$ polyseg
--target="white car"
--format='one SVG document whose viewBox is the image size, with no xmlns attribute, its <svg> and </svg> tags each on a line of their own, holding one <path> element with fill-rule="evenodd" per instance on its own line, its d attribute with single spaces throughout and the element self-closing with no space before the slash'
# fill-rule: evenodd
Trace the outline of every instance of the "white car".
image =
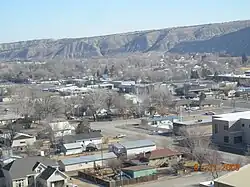
<svg viewBox="0 0 250 187">
<path fill-rule="evenodd" d="M 123 138 L 127 136 L 124 134 L 119 134 L 115 137 L 118 138 Z"/>
</svg>

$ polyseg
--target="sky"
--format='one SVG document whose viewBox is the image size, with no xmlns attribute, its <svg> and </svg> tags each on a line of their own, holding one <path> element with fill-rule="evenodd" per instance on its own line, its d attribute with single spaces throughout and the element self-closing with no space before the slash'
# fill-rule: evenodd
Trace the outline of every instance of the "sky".
<svg viewBox="0 0 250 187">
<path fill-rule="evenodd" d="M 250 13 L 249 9 L 250 5 L 250 0 L 242 0 L 238 1 L 234 0 L 39 0 L 2 0 L 0 4 L 0 43 L 37 39 L 42 39 L 51 38 L 55 39 L 64 38 L 72 38 L 92 36 L 143 30 L 164 28 L 176 26 L 192 25 L 219 22 L 250 19 Z"/>
</svg>

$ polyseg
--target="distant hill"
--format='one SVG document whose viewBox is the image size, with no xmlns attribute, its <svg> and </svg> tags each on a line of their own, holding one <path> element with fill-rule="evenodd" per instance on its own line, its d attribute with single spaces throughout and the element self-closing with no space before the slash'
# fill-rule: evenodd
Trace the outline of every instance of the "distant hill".
<svg viewBox="0 0 250 187">
<path fill-rule="evenodd" d="M 60 59 L 75 59 L 102 56 L 116 55 L 125 53 L 144 52 L 156 51 L 184 53 L 189 52 L 224 52 L 238 56 L 244 53 L 250 56 L 250 20 L 246 20 L 244 21 L 239 21 L 192 26 L 169 28 L 157 30 L 141 31 L 137 32 L 120 34 L 72 39 L 72 38 L 55 40 L 50 39 L 34 40 L 0 44 L 0 60 L 42 60 L 59 58 Z"/>
</svg>

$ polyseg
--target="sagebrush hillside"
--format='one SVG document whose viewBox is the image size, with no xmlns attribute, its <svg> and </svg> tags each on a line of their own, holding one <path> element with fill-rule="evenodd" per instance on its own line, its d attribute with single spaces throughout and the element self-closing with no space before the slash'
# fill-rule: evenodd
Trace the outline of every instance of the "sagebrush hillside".
<svg viewBox="0 0 250 187">
<path fill-rule="evenodd" d="M 81 38 L 52 40 L 53 39 L 35 40 L 0 44 L 0 60 L 42 60 L 59 58 L 60 59 L 75 59 L 99 56 L 104 56 L 115 55 L 138 52 L 146 52 L 155 51 L 184 53 L 189 52 L 226 52 L 237 56 L 243 53 L 250 55 L 250 20 L 238 21 L 223 23 L 208 24 L 204 25 L 181 27 L 136 32 L 132 33 L 116 34 L 112 35 Z"/>
</svg>

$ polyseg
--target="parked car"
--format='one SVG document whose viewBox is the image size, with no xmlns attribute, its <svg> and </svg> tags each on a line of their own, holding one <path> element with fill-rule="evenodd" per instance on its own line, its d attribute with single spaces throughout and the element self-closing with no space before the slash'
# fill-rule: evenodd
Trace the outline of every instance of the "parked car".
<svg viewBox="0 0 250 187">
<path fill-rule="evenodd" d="M 206 115 L 215 115 L 215 112 L 211 111 L 209 111 L 204 114 Z"/>
<path fill-rule="evenodd" d="M 86 147 L 86 152 L 91 152 L 99 150 L 95 147 Z"/>
<path fill-rule="evenodd" d="M 115 137 L 118 138 L 123 138 L 127 136 L 124 134 L 119 134 Z"/>
</svg>

